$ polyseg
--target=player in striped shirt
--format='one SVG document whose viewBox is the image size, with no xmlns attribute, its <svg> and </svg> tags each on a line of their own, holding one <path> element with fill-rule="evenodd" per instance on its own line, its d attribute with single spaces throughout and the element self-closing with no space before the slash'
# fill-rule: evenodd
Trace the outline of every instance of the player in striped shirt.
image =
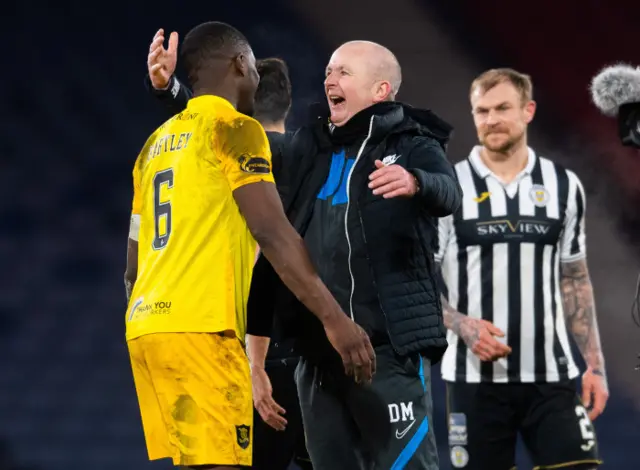
<svg viewBox="0 0 640 470">
<path fill-rule="evenodd" d="M 576 174 L 539 155 L 527 146 L 527 127 L 536 113 L 530 77 L 510 69 L 494 69 L 481 74 L 471 85 L 471 105 L 480 145 L 473 148 L 468 158 L 456 165 L 456 174 L 463 191 L 463 206 L 453 215 L 439 220 L 439 250 L 436 259 L 441 264 L 448 295 L 443 304 L 449 344 L 441 368 L 448 390 L 449 442 L 453 467 L 474 470 L 506 470 L 514 467 L 517 434 L 521 434 L 536 468 L 595 469 L 600 463 L 592 420 L 602 413 L 609 396 L 596 318 L 593 294 L 586 261 L 584 189 Z M 576 377 L 580 374 L 571 353 L 568 331 L 572 335 L 588 366 L 582 377 L 582 399 L 576 394 Z"/>
</svg>

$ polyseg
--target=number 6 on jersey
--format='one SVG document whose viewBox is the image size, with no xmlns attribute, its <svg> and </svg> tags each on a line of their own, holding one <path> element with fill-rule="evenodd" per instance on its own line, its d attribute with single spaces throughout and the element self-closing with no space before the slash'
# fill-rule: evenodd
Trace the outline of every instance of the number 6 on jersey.
<svg viewBox="0 0 640 470">
<path fill-rule="evenodd" d="M 173 189 L 174 177 L 174 173 L 172 168 L 160 171 L 155 174 L 153 182 L 154 194 L 154 218 L 155 234 L 152 245 L 154 250 L 159 250 L 166 247 L 171 233 L 171 215 L 171 202 L 165 197 L 165 202 L 161 196 L 165 185 L 167 190 Z"/>
</svg>

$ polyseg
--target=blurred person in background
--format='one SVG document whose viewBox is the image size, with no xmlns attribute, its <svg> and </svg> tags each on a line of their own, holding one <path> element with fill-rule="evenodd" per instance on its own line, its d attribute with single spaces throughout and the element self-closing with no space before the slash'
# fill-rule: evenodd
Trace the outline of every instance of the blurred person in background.
<svg viewBox="0 0 640 470">
<path fill-rule="evenodd" d="M 255 377 L 253 381 L 255 414 L 262 413 L 264 420 L 254 416 L 253 470 L 286 470 L 293 459 L 302 469 L 310 469 L 311 465 L 306 448 L 299 403 L 294 374 L 298 359 L 293 350 L 293 339 L 285 337 L 285 325 L 275 324 L 265 366 L 270 383 Z M 272 166 L 278 190 L 282 198 L 286 191 L 282 171 L 281 159 L 283 143 L 291 135 L 285 131 L 285 122 L 291 106 L 291 85 L 287 65 L 283 60 L 275 58 L 259 59 L 256 64 L 260 79 L 256 93 L 253 117 L 261 123 L 266 132 L 273 155 Z M 178 37 L 175 32 L 170 35 L 168 49 L 164 48 L 164 32 L 161 28 L 152 39 L 148 60 L 147 87 L 169 112 L 178 113 L 185 108 L 193 93 L 173 75 L 175 71 Z M 274 413 L 274 409 L 279 409 L 280 413 Z"/>
<path fill-rule="evenodd" d="M 494 69 L 481 74 L 471 85 L 470 100 L 480 145 L 473 148 L 468 158 L 455 165 L 457 177 L 464 193 L 463 204 L 455 214 L 439 220 L 439 247 L 437 259 L 441 266 L 448 293 L 443 301 L 449 345 L 442 364 L 442 375 L 447 384 L 450 457 L 454 467 L 475 470 L 505 470 L 515 467 L 516 434 L 520 433 L 536 468 L 596 469 L 600 462 L 596 437 L 592 421 L 603 412 L 608 398 L 608 388 L 596 317 L 594 298 L 586 260 L 585 212 L 586 204 L 584 189 L 576 174 L 537 154 L 527 144 L 527 128 L 536 110 L 530 77 L 510 69 Z M 567 328 L 571 333 L 588 367 L 582 378 L 582 400 L 577 394 L 576 377 L 580 374 L 571 352 Z"/>
<path fill-rule="evenodd" d="M 315 469 L 324 470 L 379 468 L 438 469 L 438 460 L 432 424 L 430 364 L 438 361 L 447 347 L 431 246 L 437 242 L 436 217 L 449 214 L 459 205 L 461 193 L 444 151 L 451 127 L 429 111 L 415 109 L 394 101 L 401 83 L 401 68 L 394 55 L 381 45 L 365 41 L 353 41 L 335 51 L 328 66 L 325 87 L 327 104 L 312 112 L 312 121 L 297 131 L 283 149 L 288 190 L 285 205 L 290 220 L 303 237 L 322 276 L 343 307 L 366 329 L 376 349 L 379 366 L 371 387 L 350 383 L 340 370 L 321 330 L 279 281 L 263 258 L 258 259 L 249 304 L 263 310 L 268 303 L 296 337 L 296 350 L 303 354 L 296 372 L 308 449 Z M 162 99 L 179 100 L 185 89 L 171 74 L 176 66 L 170 48 L 156 53 L 170 66 L 165 74 L 162 63 L 150 65 L 150 72 L 163 71 L 168 92 Z M 349 199 L 357 202 L 349 213 Z M 263 328 L 265 345 L 270 333 Z"/>
<path fill-rule="evenodd" d="M 263 127 L 251 117 L 259 77 L 251 47 L 242 33 L 225 23 L 208 22 L 191 29 L 182 46 L 182 57 L 194 92 L 185 109 L 158 128 L 147 141 L 133 169 L 134 192 L 125 281 L 129 305 L 126 317 L 126 335 L 150 460 L 172 458 L 175 466 L 206 468 L 235 468 L 252 465 L 252 373 L 249 368 L 262 353 L 249 345 L 248 358 L 244 347 L 248 322 L 247 304 L 257 242 L 288 287 L 317 315 L 344 362 L 345 370 L 359 381 L 370 381 L 376 359 L 368 337 L 343 311 L 315 272 L 302 239 L 288 222 L 272 178 L 269 145 Z"/>
</svg>

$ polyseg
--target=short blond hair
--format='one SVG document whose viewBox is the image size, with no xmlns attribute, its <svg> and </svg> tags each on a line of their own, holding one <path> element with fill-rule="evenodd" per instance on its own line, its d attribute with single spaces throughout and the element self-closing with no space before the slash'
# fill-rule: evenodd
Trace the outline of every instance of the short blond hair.
<svg viewBox="0 0 640 470">
<path fill-rule="evenodd" d="M 477 89 L 483 94 L 502 83 L 511 83 L 519 93 L 523 104 L 533 99 L 533 84 L 530 76 L 510 68 L 498 68 L 488 70 L 479 75 L 472 83 L 470 89 L 471 96 Z"/>
</svg>

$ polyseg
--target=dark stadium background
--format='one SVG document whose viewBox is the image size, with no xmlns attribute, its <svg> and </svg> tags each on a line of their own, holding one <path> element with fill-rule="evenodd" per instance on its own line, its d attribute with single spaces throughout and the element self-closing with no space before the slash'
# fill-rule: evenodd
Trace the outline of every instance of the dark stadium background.
<svg viewBox="0 0 640 470">
<path fill-rule="evenodd" d="M 466 156 L 475 139 L 467 99 L 468 86 L 475 75 L 492 66 L 512 66 L 533 76 L 539 112 L 531 131 L 531 143 L 542 153 L 569 165 L 583 180 L 588 193 L 589 256 L 611 386 L 611 398 L 605 414 L 596 423 L 606 469 L 640 469 L 640 372 L 633 372 L 640 346 L 640 330 L 633 325 L 629 312 L 640 262 L 640 184 L 640 154 L 617 144 L 615 121 L 600 117 L 588 100 L 588 80 L 603 66 L 620 60 L 640 65 L 636 34 L 640 8 L 636 2 L 584 0 L 517 2 L 508 1 L 332 0 L 170 2 L 166 0 L 97 2 L 24 0 L 4 3 L 0 17 L 2 45 L 0 77 L 0 260 L 2 267 L 0 290 L 0 470 L 133 470 L 170 468 L 164 463 L 148 464 L 124 338 L 124 293 L 122 280 L 131 196 L 131 166 L 146 137 L 167 116 L 142 88 L 149 42 L 159 26 L 184 33 L 199 22 L 216 19 L 229 22 L 248 34 L 258 57 L 278 55 L 289 63 L 295 92 L 291 126 L 302 120 L 307 104 L 322 97 L 323 68 L 333 48 L 348 39 L 368 39 L 383 43 L 399 56 L 405 78 L 399 99 L 435 110 L 457 127 L 449 156 L 456 161 Z M 446 443 L 442 382 L 434 371 L 435 427 L 441 446 Z M 442 469 L 449 468 L 448 451 L 441 447 Z"/>
</svg>

